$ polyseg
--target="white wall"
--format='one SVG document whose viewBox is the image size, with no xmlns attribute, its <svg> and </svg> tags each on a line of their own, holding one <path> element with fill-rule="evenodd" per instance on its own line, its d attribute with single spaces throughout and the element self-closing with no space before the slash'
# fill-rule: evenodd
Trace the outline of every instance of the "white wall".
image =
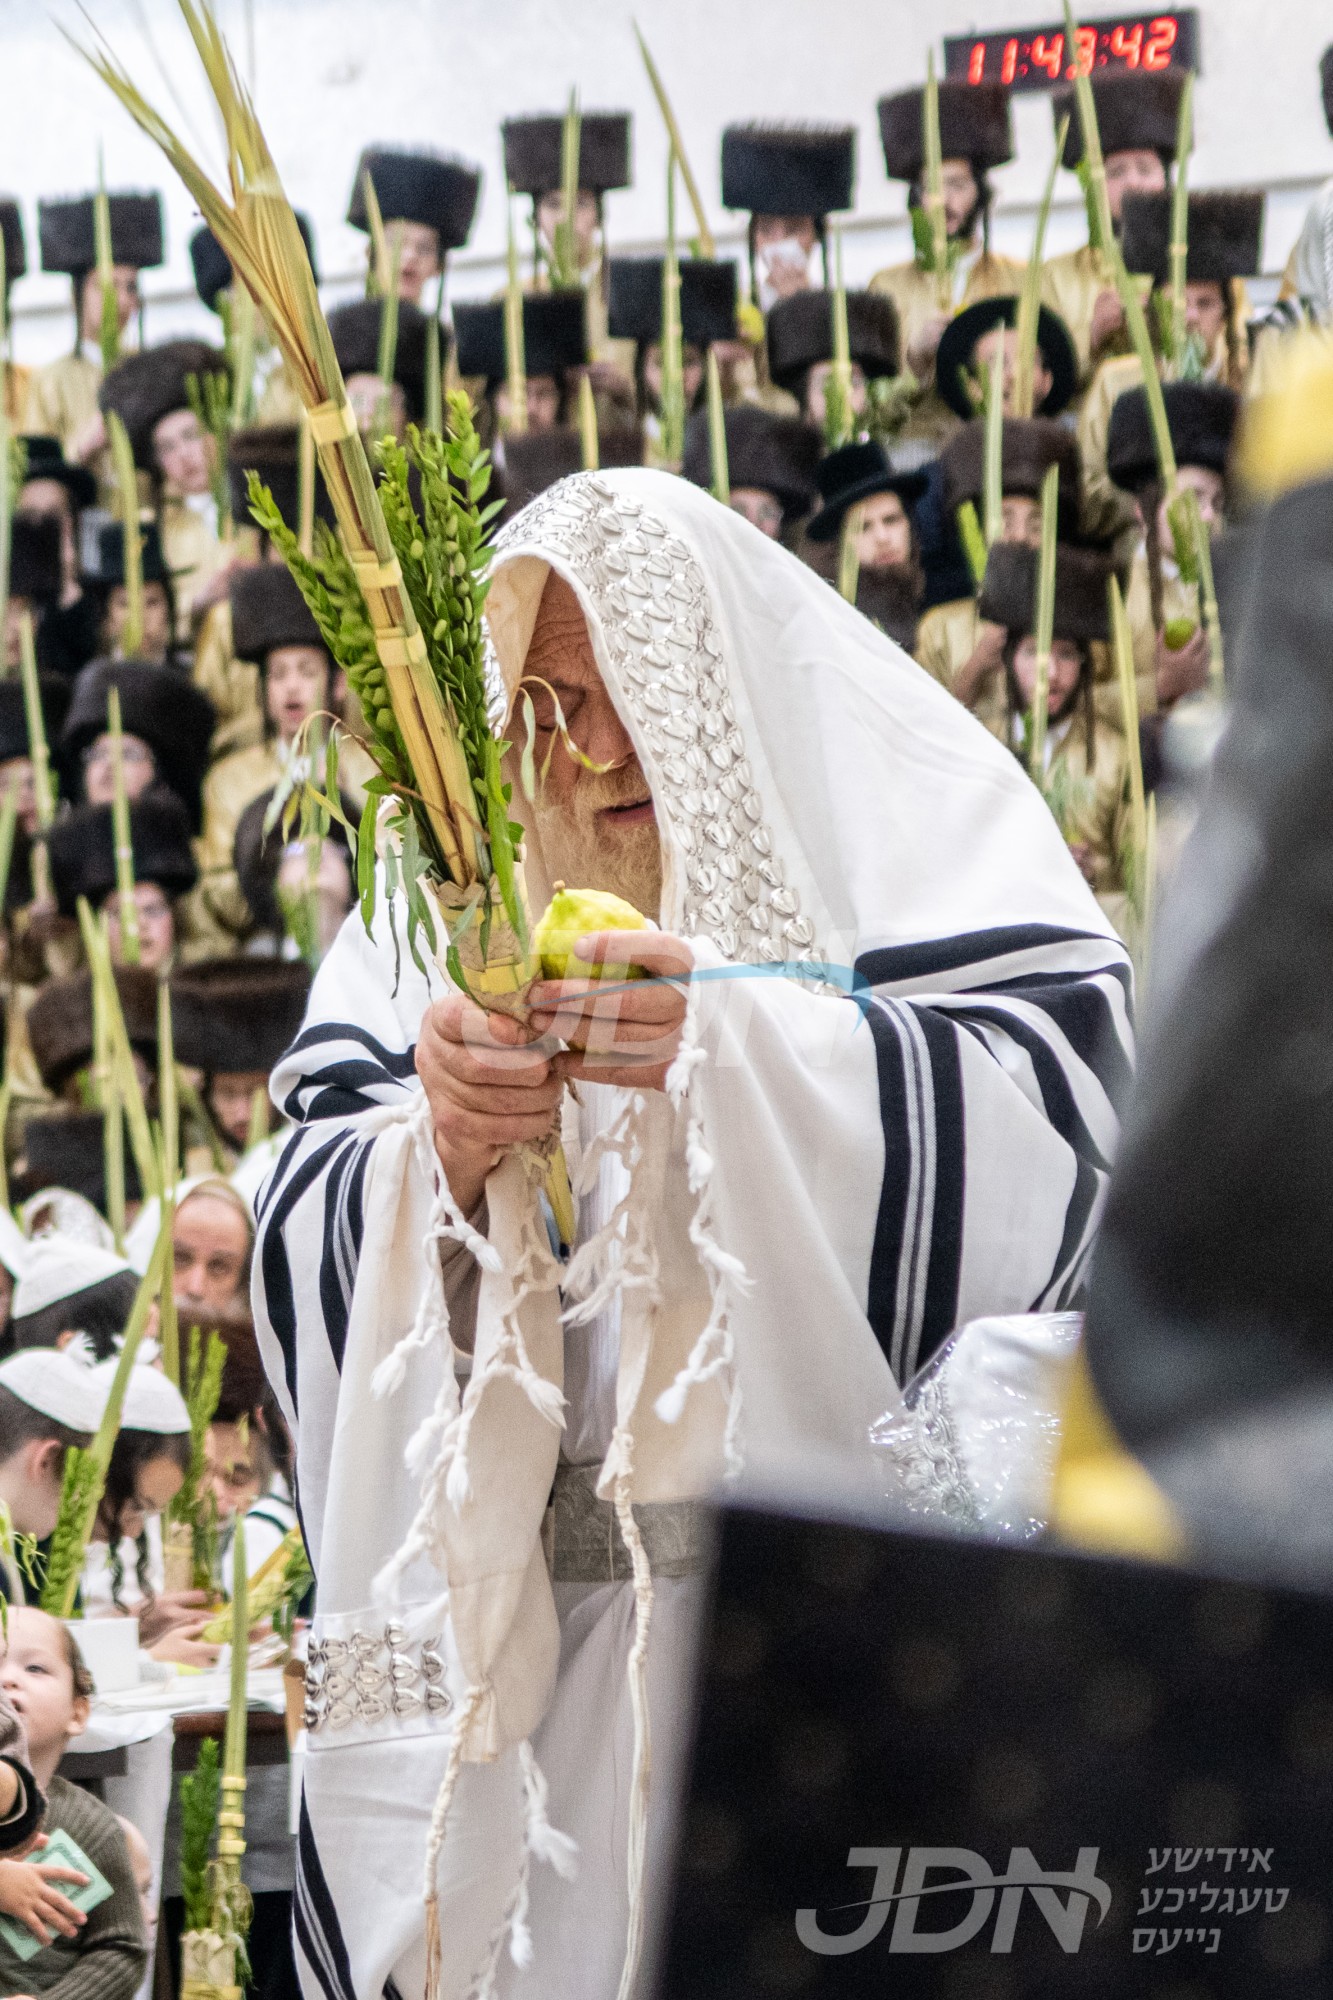
<svg viewBox="0 0 1333 2000">
<path fill-rule="evenodd" d="M 631 108 L 635 115 L 636 186 L 609 199 L 609 232 L 622 247 L 658 242 L 664 225 L 665 140 L 631 33 L 631 0 L 216 0 L 221 21 L 243 56 L 252 19 L 259 107 L 292 201 L 312 215 L 331 296 L 355 284 L 363 243 L 341 220 L 359 147 L 367 139 L 455 148 L 486 170 L 482 202 L 470 249 L 452 261 L 454 296 L 485 295 L 499 283 L 504 227 L 497 132 L 503 115 L 560 107 L 576 84 L 586 109 Z M 718 135 L 726 121 L 757 119 L 856 121 L 860 127 L 858 208 L 845 234 L 848 281 L 906 253 L 902 188 L 886 181 L 873 104 L 878 94 L 920 80 L 928 43 L 950 33 L 1022 24 L 1056 12 L 1050 0 L 632 0 L 671 93 L 720 244 L 737 247 L 741 233 L 719 204 Z M 35 198 L 94 185 L 99 140 L 110 186 L 162 185 L 168 204 L 169 265 L 146 276 L 150 337 L 213 324 L 193 296 L 185 247 L 196 217 L 155 152 L 58 32 L 62 19 L 77 37 L 90 32 L 70 0 L 55 0 L 53 20 L 36 0 L 0 0 L 0 186 L 24 203 L 30 259 L 36 261 Z M 1317 59 L 1333 27 L 1310 0 L 1202 0 L 1195 185 L 1263 184 L 1271 188 L 1266 267 L 1280 271 L 1312 190 L 1333 168 L 1318 92 Z M 176 118 L 177 113 L 139 22 L 182 99 L 190 133 L 205 144 L 213 136 L 175 0 L 88 0 L 89 10 L 146 94 Z M 1018 158 L 997 175 L 996 243 L 1022 256 L 1052 145 L 1049 101 L 1036 95 L 1015 99 Z M 62 351 L 72 339 L 64 280 L 32 276 L 15 288 L 15 354 L 28 362 Z M 1075 182 L 1062 176 L 1051 248 L 1081 240 L 1082 213 Z"/>
</svg>

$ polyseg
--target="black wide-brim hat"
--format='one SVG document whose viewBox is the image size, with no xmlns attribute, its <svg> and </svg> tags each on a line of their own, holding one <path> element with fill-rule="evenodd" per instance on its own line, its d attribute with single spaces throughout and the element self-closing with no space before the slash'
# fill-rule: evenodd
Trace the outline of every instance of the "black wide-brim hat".
<svg viewBox="0 0 1333 2000">
<path fill-rule="evenodd" d="M 833 357 L 832 291 L 804 291 L 779 301 L 769 311 L 765 325 L 770 376 L 779 386 L 797 393 L 806 370 Z M 900 361 L 899 321 L 895 304 L 888 295 L 866 291 L 846 292 L 849 356 L 869 378 L 896 376 Z"/>
<path fill-rule="evenodd" d="M 735 338 L 738 289 L 737 268 L 733 261 L 685 259 L 679 262 L 679 304 L 682 342 L 700 347 Z M 664 257 L 615 257 L 609 260 L 608 331 L 611 338 L 631 340 L 639 344 L 657 342 L 661 339 Z"/>
<path fill-rule="evenodd" d="M 358 374 L 378 375 L 380 334 L 385 302 L 377 298 L 352 301 L 332 310 L 327 323 L 343 378 Z M 423 411 L 427 324 L 425 314 L 405 300 L 399 301 L 393 379 L 403 391 L 410 419 L 419 420 Z"/>
<path fill-rule="evenodd" d="M 120 691 L 123 730 L 146 742 L 153 752 L 159 782 L 176 795 L 185 809 L 192 829 L 197 832 L 201 823 L 203 784 L 216 717 L 212 702 L 181 670 L 134 660 L 93 662 L 79 674 L 57 750 L 65 796 L 75 800 L 82 796 L 82 755 L 107 729 L 107 695 L 113 686 Z"/>
<path fill-rule="evenodd" d="M 30 757 L 31 751 L 23 686 L 19 679 L 0 680 L 0 762 Z M 48 744 L 55 741 L 62 727 L 70 699 L 70 683 L 63 675 L 42 673 L 38 677 L 38 690 Z"/>
<path fill-rule="evenodd" d="M 203 226 L 191 237 L 189 250 L 197 293 L 204 305 L 211 311 L 217 311 L 219 295 L 232 285 L 234 274 L 230 259 L 208 226 Z M 308 215 L 296 211 L 295 218 L 303 239 L 316 283 L 319 277 L 313 228 Z"/>
<path fill-rule="evenodd" d="M 45 1088 L 58 1093 L 70 1076 L 88 1065 L 94 1054 L 92 975 L 86 971 L 49 980 L 43 987 L 29 1009 L 26 1023 L 31 1049 Z M 158 1042 L 157 975 L 145 967 L 120 965 L 113 972 L 130 1045 L 139 1052 L 154 1066 Z"/>
<path fill-rule="evenodd" d="M 1159 71 L 1138 70 L 1093 75 L 1090 80 L 1103 159 L 1120 151 L 1154 151 L 1167 162 L 1175 159 L 1180 102 L 1187 72 L 1177 67 Z M 1069 121 L 1063 157 L 1064 167 L 1073 170 L 1083 160 L 1085 149 L 1075 87 L 1071 85 L 1058 88 L 1051 97 L 1056 134 L 1067 116 Z"/>
<path fill-rule="evenodd" d="M 1053 638 L 1085 643 L 1106 641 L 1109 635 L 1108 581 L 1113 568 L 1105 553 L 1058 543 L 1056 552 Z M 1025 544 L 997 542 L 990 549 L 978 607 L 980 616 L 1001 626 L 1013 635 L 1025 635 L 1033 631 L 1041 553 Z"/>
<path fill-rule="evenodd" d="M 323 638 L 292 574 L 284 564 L 263 563 L 241 567 L 233 573 L 229 587 L 234 657 L 264 666 L 270 651 L 283 646 L 310 646 L 328 652 Z"/>
<path fill-rule="evenodd" d="M 296 532 L 299 525 L 299 481 L 300 431 L 297 425 L 252 426 L 232 432 L 227 445 L 227 471 L 233 521 L 239 524 L 251 522 L 248 474 L 253 470 L 269 491 L 286 525 Z M 314 471 L 314 515 L 332 524 L 335 517 L 316 455 Z"/>
<path fill-rule="evenodd" d="M 526 295 L 523 300 L 524 359 L 527 376 L 549 375 L 561 382 L 567 370 L 584 365 L 588 359 L 584 294 L 579 290 Z M 457 368 L 461 378 L 484 377 L 489 387 L 505 379 L 504 301 L 457 304 L 453 308 Z"/>
<path fill-rule="evenodd" d="M 174 1044 L 177 1060 L 211 1075 L 270 1072 L 300 1032 L 312 977 L 304 961 L 234 956 L 187 965 L 173 973 L 170 982 Z"/>
<path fill-rule="evenodd" d="M 1014 151 L 1008 87 L 999 84 L 977 85 L 945 80 L 937 85 L 942 159 L 967 159 L 979 174 L 1010 161 Z M 924 164 L 924 89 L 919 87 L 881 98 L 877 107 L 887 177 L 913 183 L 920 178 Z"/>
<path fill-rule="evenodd" d="M 96 477 L 89 468 L 71 463 L 66 459 L 59 438 L 43 434 L 22 434 L 17 441 L 24 451 L 24 482 L 41 479 L 57 482 L 65 488 L 76 511 L 92 505 L 96 499 L 98 490 Z"/>
<path fill-rule="evenodd" d="M 217 375 L 229 381 L 228 363 L 224 352 L 198 340 L 177 340 L 150 347 L 125 357 L 107 372 L 98 390 L 98 403 L 103 413 L 116 412 L 126 428 L 137 467 L 153 471 L 153 432 L 156 424 L 168 415 L 191 407 L 191 382 L 202 397 L 206 378 Z"/>
<path fill-rule="evenodd" d="M 830 214 L 853 207 L 856 164 L 856 132 L 854 127 L 780 126 L 748 125 L 725 128 L 721 144 L 722 203 L 726 209 L 777 216 L 809 216 L 819 221 Z"/>
<path fill-rule="evenodd" d="M 53 889 L 61 914 L 75 916 L 80 895 L 96 910 L 117 887 L 113 806 L 79 806 L 54 821 L 47 838 Z M 130 835 L 135 880 L 155 884 L 172 900 L 194 888 L 198 878 L 188 819 L 175 795 L 159 787 L 129 804 Z"/>
<path fill-rule="evenodd" d="M 1233 279 L 1257 275 L 1261 269 L 1265 197 L 1263 190 L 1206 190 L 1188 194 L 1186 277 L 1188 282 L 1212 282 L 1224 285 Z M 1121 245 L 1127 270 L 1150 275 L 1159 286 L 1169 281 L 1172 216 L 1172 195 L 1164 193 L 1157 195 L 1125 195 L 1122 212 Z"/>
<path fill-rule="evenodd" d="M 936 358 L 936 388 L 947 405 L 966 421 L 979 414 L 965 381 L 977 342 L 997 326 L 1014 327 L 1020 303 L 1016 295 L 1000 295 L 968 306 L 949 322 L 941 339 Z M 1071 335 L 1061 316 L 1042 304 L 1038 315 L 1037 345 L 1052 376 L 1052 386 L 1036 415 L 1055 417 L 1067 407 L 1077 389 L 1079 372 L 1077 355 Z"/>
<path fill-rule="evenodd" d="M 466 245 L 473 224 L 481 185 L 481 170 L 462 159 L 423 149 L 403 150 L 384 147 L 367 147 L 358 160 L 346 219 L 349 225 L 366 233 L 371 228 L 365 200 L 365 178 L 368 173 L 384 224 L 400 220 L 436 230 L 443 254 Z"/>
<path fill-rule="evenodd" d="M 538 199 L 563 187 L 563 146 L 565 119 L 562 114 L 538 114 L 504 121 L 502 127 L 505 173 L 514 190 Z M 631 185 L 631 114 L 627 112 L 587 112 L 580 115 L 578 188 L 599 195 Z"/>
<path fill-rule="evenodd" d="M 728 407 L 723 415 L 730 487 L 770 492 L 781 503 L 787 521 L 807 511 L 817 494 L 816 471 L 824 446 L 820 431 L 800 417 L 779 415 L 751 404 Z M 707 410 L 693 412 L 686 427 L 682 473 L 691 482 L 707 488 L 713 479 Z"/>
<path fill-rule="evenodd" d="M 41 269 L 80 277 L 96 268 L 95 197 L 90 194 L 68 199 L 38 200 L 38 221 Z M 165 259 L 161 196 L 156 192 L 114 192 L 108 195 L 112 264 L 141 269 L 160 266 Z"/>
<path fill-rule="evenodd" d="M 1221 475 L 1226 473 L 1240 407 L 1238 394 L 1223 384 L 1206 382 L 1164 383 L 1162 392 L 1176 465 L 1198 465 Z M 1124 392 L 1112 405 L 1107 434 L 1107 471 L 1113 483 L 1132 494 L 1158 480 L 1159 471 L 1146 394 L 1141 386 Z"/>
<path fill-rule="evenodd" d="M 848 509 L 858 502 L 884 492 L 896 493 L 908 512 L 925 492 L 929 478 L 921 467 L 896 472 L 883 446 L 875 441 L 854 442 L 828 454 L 817 466 L 816 476 L 822 504 L 804 531 L 812 542 L 829 542 L 837 536 Z"/>
</svg>

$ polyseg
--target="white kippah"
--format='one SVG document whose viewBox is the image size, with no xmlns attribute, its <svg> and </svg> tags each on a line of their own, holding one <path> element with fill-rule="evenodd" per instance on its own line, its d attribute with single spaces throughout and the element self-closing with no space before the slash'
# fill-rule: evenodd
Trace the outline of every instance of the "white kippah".
<svg viewBox="0 0 1333 2000">
<path fill-rule="evenodd" d="M 108 1385 L 99 1378 L 98 1371 L 65 1352 L 48 1348 L 32 1348 L 19 1351 L 0 1364 L 0 1385 L 29 1407 L 75 1432 L 91 1435 L 99 1424 L 106 1402 Z"/>
<path fill-rule="evenodd" d="M 190 1429 L 189 1411 L 178 1389 L 162 1371 L 153 1366 L 138 1362 L 131 1368 L 122 1413 L 122 1427 L 166 1436 L 188 1433 Z M 91 1372 L 101 1381 L 103 1400 L 108 1396 L 119 1361 L 111 1359 L 99 1364 Z"/>
<path fill-rule="evenodd" d="M 13 1319 L 24 1318 L 120 1274 L 133 1272 L 126 1259 L 95 1244 L 55 1233 L 34 1238 L 26 1248 L 11 1308 Z"/>
</svg>

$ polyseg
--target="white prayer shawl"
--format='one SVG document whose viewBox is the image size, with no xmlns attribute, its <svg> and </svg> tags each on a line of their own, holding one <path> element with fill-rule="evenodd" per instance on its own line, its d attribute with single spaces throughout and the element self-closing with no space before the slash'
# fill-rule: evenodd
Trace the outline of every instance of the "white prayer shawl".
<svg viewBox="0 0 1333 2000">
<path fill-rule="evenodd" d="M 580 1161 L 578 1120 L 565 1119 L 576 1189 L 594 1188 L 609 1151 L 631 1163 L 630 1195 L 563 1275 L 563 1302 L 621 1314 L 615 1425 L 599 1485 L 637 1541 L 628 1503 L 695 1497 L 743 1457 L 758 1468 L 805 1456 L 868 1462 L 868 1427 L 953 1326 L 984 1314 L 1060 1308 L 1079 1286 L 1102 1198 L 1131 1051 L 1128 965 L 1045 807 L 1014 759 L 899 649 L 788 554 L 690 484 L 645 470 L 575 476 L 539 498 L 503 533 L 487 615 L 507 690 L 517 682 L 548 569 L 557 568 L 581 598 L 600 669 L 650 780 L 664 847 L 663 926 L 694 938 L 698 970 L 668 1094 L 633 1095 Z M 306 1992 L 337 2000 L 421 1987 L 421 1861 L 442 1777 L 451 1800 L 437 1869 L 444 2000 L 491 1991 L 502 1950 L 525 1963 L 528 1859 L 564 1860 L 528 1743 L 553 1695 L 560 1635 L 539 1534 L 561 1440 L 561 1280 L 520 1161 L 507 1159 L 488 1183 L 489 1243 L 475 1239 L 439 1182 L 412 1055 L 428 984 L 393 945 L 383 911 L 369 940 L 353 915 L 315 981 L 305 1028 L 273 1078 L 274 1102 L 297 1125 L 261 1201 L 254 1302 L 269 1365 L 297 1437 L 300 1504 L 319 1585 L 318 1642 L 337 1642 L 338 1727 L 322 1711 L 311 1737 L 299 1842 L 297 1942 Z M 482 1266 L 473 1373 L 458 1398 L 437 1250 L 452 1235 Z M 538 909 L 557 870 L 530 839 L 527 876 Z M 650 1589 L 639 1570 L 639 1650 Z"/>
</svg>

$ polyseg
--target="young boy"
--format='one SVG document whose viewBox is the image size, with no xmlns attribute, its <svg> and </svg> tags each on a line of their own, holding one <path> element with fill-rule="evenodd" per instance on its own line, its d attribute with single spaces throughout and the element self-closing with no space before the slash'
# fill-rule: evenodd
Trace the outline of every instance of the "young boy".
<svg viewBox="0 0 1333 2000">
<path fill-rule="evenodd" d="M 102 1384 L 90 1369 L 72 1356 L 51 1348 L 32 1348 L 13 1354 L 0 1365 L 0 1499 L 17 1534 L 44 1539 L 53 1532 L 58 1517 L 66 1455 L 71 1446 L 86 1446 L 99 1422 L 104 1400 Z M 22 1580 L 9 1563 L 0 1558 L 0 1586 L 11 1603 L 23 1600 Z"/>
<path fill-rule="evenodd" d="M 118 1821 L 106 1806 L 55 1774 L 64 1749 L 86 1728 L 93 1683 L 72 1636 L 62 1622 L 34 1608 L 11 1607 L 0 1683 L 27 1731 L 33 1774 L 48 1796 L 45 1832 L 65 1831 L 107 1881 L 113 1894 L 84 1914 L 52 1885 L 87 1880 L 76 1871 L 32 1862 L 0 1861 L 0 1909 L 30 1931 L 42 1947 L 31 1959 L 21 1960 L 0 1933 L 0 1991 L 13 1995 L 57 1994 L 60 2000 L 132 2000 L 145 1970 L 147 1955 L 142 1909 L 127 1846 Z"/>
</svg>

